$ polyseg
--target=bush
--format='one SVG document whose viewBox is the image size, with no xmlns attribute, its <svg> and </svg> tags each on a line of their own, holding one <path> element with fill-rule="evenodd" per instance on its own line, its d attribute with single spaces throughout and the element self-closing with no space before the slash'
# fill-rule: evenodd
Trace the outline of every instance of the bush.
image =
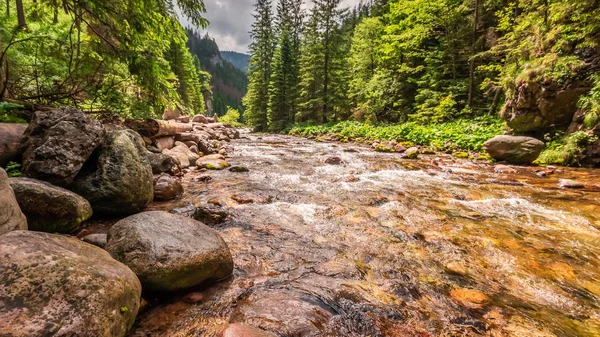
<svg viewBox="0 0 600 337">
<path fill-rule="evenodd" d="M 233 108 L 229 107 L 228 108 L 227 113 L 223 116 L 219 117 L 219 121 L 226 124 L 229 124 L 235 127 L 239 127 L 243 125 L 243 124 L 239 122 L 240 118 L 241 115 L 239 111 Z"/>
<path fill-rule="evenodd" d="M 473 119 L 462 119 L 447 123 L 423 125 L 412 122 L 394 125 L 381 125 L 375 126 L 359 122 L 347 121 L 334 124 L 314 125 L 297 125 L 286 130 L 290 134 L 305 136 L 317 136 L 325 134 L 333 134 L 340 138 L 346 138 L 352 141 L 359 138 L 369 141 L 392 141 L 409 142 L 419 145 L 431 147 L 439 151 L 451 150 L 456 151 L 482 151 L 484 142 L 496 136 L 504 133 L 503 122 L 496 118 L 487 116 Z"/>
<path fill-rule="evenodd" d="M 4 102 L 0 102 L 0 123 L 26 123 L 26 121 L 16 116 L 15 117 L 15 112 L 24 108 L 22 105 Z"/>
<path fill-rule="evenodd" d="M 10 162 L 6 165 L 5 170 L 9 178 L 16 177 L 22 177 L 21 166 L 19 163 L 14 162 Z"/>
<path fill-rule="evenodd" d="M 560 135 L 555 139 L 550 141 L 547 147 L 537 160 L 536 163 L 544 165 L 556 164 L 559 165 L 572 165 L 576 164 L 577 157 L 579 156 L 586 147 L 598 140 L 598 138 L 590 135 L 584 131 L 579 131 L 565 137 Z"/>
</svg>

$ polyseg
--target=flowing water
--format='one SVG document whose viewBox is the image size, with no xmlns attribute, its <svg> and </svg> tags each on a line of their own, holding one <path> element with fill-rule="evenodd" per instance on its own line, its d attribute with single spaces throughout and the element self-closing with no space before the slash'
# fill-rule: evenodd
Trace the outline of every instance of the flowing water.
<svg viewBox="0 0 600 337">
<path fill-rule="evenodd" d="M 204 300 L 194 305 L 185 304 L 177 298 L 155 300 L 140 318 L 131 336 L 217 336 L 228 322 L 243 322 L 287 336 L 600 336 L 600 171 L 594 170 L 562 169 L 545 178 L 536 177 L 536 168 L 517 167 L 518 173 L 506 174 L 494 173 L 493 165 L 444 157 L 424 156 L 414 161 L 402 159 L 396 154 L 377 153 L 355 144 L 322 143 L 286 136 L 248 134 L 234 144 L 235 150 L 231 164 L 249 167 L 250 173 L 215 172 L 189 174 L 185 179 L 186 196 L 175 203 L 153 205 L 155 209 L 200 205 L 219 205 L 231 215 L 228 220 L 215 226 L 231 249 L 237 269 L 231 279 L 203 288 Z M 587 187 L 581 190 L 558 189 L 558 180 L 575 179 Z M 338 155 L 345 162 L 341 165 L 325 165 L 324 159 Z M 210 183 L 198 178 L 204 175 L 212 176 Z"/>
</svg>

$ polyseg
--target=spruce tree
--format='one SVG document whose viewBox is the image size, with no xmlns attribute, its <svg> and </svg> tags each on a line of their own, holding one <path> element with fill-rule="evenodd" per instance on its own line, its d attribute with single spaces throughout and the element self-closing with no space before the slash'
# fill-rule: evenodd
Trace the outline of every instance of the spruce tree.
<svg viewBox="0 0 600 337">
<path fill-rule="evenodd" d="M 324 59 L 324 55 L 321 42 L 321 36 L 319 32 L 319 16 L 317 11 L 313 8 L 310 18 L 304 29 L 303 40 L 300 48 L 301 54 L 299 62 L 300 66 L 299 105 L 299 111 L 296 117 L 296 121 L 301 122 L 309 122 L 323 123 L 324 121 L 322 110 L 322 91 L 323 75 L 322 71 Z"/>
<path fill-rule="evenodd" d="M 274 40 L 272 21 L 271 4 L 271 0 L 257 0 L 255 7 L 254 22 L 252 27 L 251 36 L 253 40 L 250 46 L 251 58 L 249 68 L 249 81 L 248 92 L 244 98 L 243 103 L 246 109 L 244 113 L 244 119 L 248 125 L 254 126 L 257 131 L 266 131 L 268 124 L 267 112 L 268 108 L 269 86 L 271 75 L 271 64 L 273 56 Z"/>
<path fill-rule="evenodd" d="M 290 94 L 292 87 L 292 83 L 290 82 L 292 57 L 291 52 L 291 43 L 289 35 L 288 28 L 284 27 L 279 40 L 279 45 L 274 56 L 270 86 L 268 114 L 269 130 L 275 132 L 283 130 L 288 123 L 292 122 L 290 119 L 293 100 Z"/>
</svg>

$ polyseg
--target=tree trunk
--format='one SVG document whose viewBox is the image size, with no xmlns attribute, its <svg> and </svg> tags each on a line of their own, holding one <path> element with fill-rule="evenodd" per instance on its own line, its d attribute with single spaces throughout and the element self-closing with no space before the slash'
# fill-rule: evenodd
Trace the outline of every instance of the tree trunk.
<svg viewBox="0 0 600 337">
<path fill-rule="evenodd" d="M 9 16 L 10 16 L 10 0 L 6 0 L 6 15 Z"/>
<path fill-rule="evenodd" d="M 498 88 L 498 89 L 495 90 L 495 93 L 493 101 L 491 107 L 490 105 L 489 115 L 493 115 L 496 111 L 497 107 L 500 97 L 502 90 Z"/>
<path fill-rule="evenodd" d="M 469 80 L 468 95 L 468 99 L 467 106 L 472 108 L 473 101 L 475 80 L 474 77 L 475 65 L 475 61 L 474 57 L 476 52 L 476 45 L 478 28 L 479 20 L 479 10 L 480 0 L 475 0 L 475 8 L 474 19 L 472 40 L 471 49 L 471 53 L 469 69 Z"/>
<path fill-rule="evenodd" d="M 173 121 L 168 121 L 152 119 L 138 120 L 132 119 L 134 120 L 127 120 L 126 125 L 133 130 L 148 138 L 153 138 L 165 136 L 170 136 L 186 132 L 193 131 L 193 123 L 180 123 Z"/>
<path fill-rule="evenodd" d="M 18 20 L 18 26 L 22 29 L 27 29 L 27 25 L 25 15 L 23 4 L 23 0 L 16 0 L 16 5 Z"/>
</svg>

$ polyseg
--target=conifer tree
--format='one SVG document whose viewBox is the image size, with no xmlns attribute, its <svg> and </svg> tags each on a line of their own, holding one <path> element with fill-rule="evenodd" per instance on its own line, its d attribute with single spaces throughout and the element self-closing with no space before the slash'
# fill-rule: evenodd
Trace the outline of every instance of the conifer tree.
<svg viewBox="0 0 600 337">
<path fill-rule="evenodd" d="M 291 92 L 293 85 L 290 80 L 292 75 L 291 72 L 292 59 L 291 50 L 291 43 L 289 35 L 288 28 L 284 27 L 279 40 L 279 45 L 276 51 L 272 65 L 272 72 L 270 85 L 268 115 L 269 129 L 276 132 L 284 129 L 286 125 L 292 122 L 290 119 L 293 100 L 291 96 Z"/>
<path fill-rule="evenodd" d="M 250 50 L 252 56 L 249 67 L 249 81 L 248 92 L 243 100 L 244 105 L 246 109 L 244 113 L 244 118 L 247 124 L 255 127 L 257 131 L 267 131 L 268 121 L 267 115 L 269 92 L 269 85 L 271 77 L 271 64 L 273 56 L 274 40 L 272 21 L 271 4 L 271 0 L 257 0 L 255 4 L 255 12 L 254 16 L 255 20 L 252 27 L 251 36 L 253 40 L 250 46 Z"/>
</svg>

